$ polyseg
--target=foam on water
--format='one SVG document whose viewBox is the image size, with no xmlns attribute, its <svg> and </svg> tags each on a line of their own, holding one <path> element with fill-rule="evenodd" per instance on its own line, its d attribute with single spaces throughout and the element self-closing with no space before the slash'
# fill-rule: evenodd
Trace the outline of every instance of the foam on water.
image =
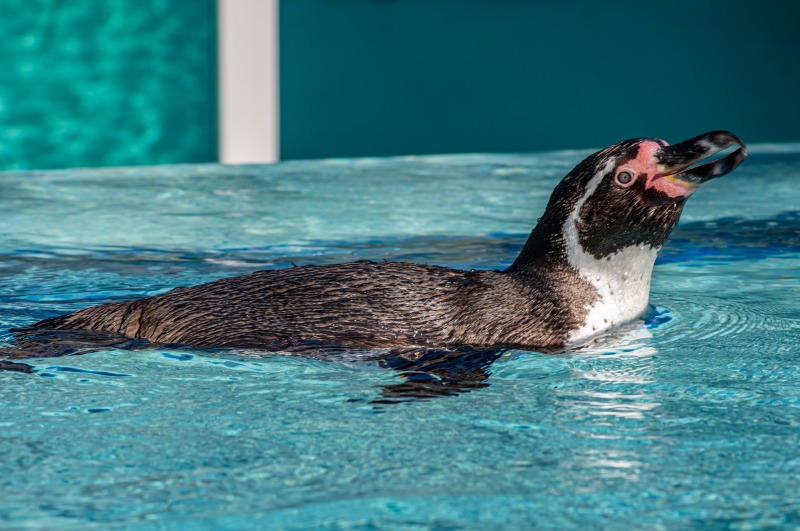
<svg viewBox="0 0 800 531">
<path fill-rule="evenodd" d="M 569 355 L 506 352 L 488 366 L 490 377 L 470 392 L 428 400 L 375 404 L 384 389 L 401 383 L 399 375 L 366 356 L 322 360 L 276 354 L 265 356 L 190 350 L 105 351 L 71 357 L 33 360 L 37 374 L 0 372 L 0 527 L 160 528 L 459 527 L 759 527 L 800 525 L 800 272 L 800 150 L 793 146 L 754 153 L 738 171 L 706 186 L 689 201 L 683 220 L 656 263 L 649 315 Z M 297 162 L 271 166 L 195 166 L 0 174 L 0 340 L 8 341 L 7 328 L 110 299 L 121 300 L 263 268 L 368 258 L 409 260 L 463 267 L 501 268 L 513 260 L 557 181 L 583 154 L 568 152 L 529 156 L 465 156 L 346 161 Z"/>
</svg>

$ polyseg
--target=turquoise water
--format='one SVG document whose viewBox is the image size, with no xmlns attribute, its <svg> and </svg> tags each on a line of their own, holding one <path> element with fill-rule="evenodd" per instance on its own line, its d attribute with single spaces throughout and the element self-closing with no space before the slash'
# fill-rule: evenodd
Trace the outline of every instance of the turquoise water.
<svg viewBox="0 0 800 531">
<path fill-rule="evenodd" d="M 197 162 L 216 161 L 216 2 L 212 0 L 159 0 L 144 2 L 137 0 L 115 0 L 96 2 L 89 0 L 0 0 L 0 62 L 3 71 L 0 86 L 0 170 Z"/>
<path fill-rule="evenodd" d="M 486 387 L 455 396 L 388 404 L 373 403 L 401 377 L 375 362 L 350 358 L 326 361 L 275 354 L 259 358 L 209 351 L 106 351 L 71 357 L 31 360 L 37 374 L 0 372 L 0 527 L 132 529 L 338 528 L 443 529 L 503 527 L 662 527 L 733 528 L 800 525 L 800 239 L 800 145 L 754 146 L 751 157 L 734 173 L 706 186 L 690 200 L 680 225 L 656 264 L 649 317 L 576 352 L 557 355 L 512 351 L 492 363 Z M 122 300 L 259 269 L 367 258 L 408 260 L 462 267 L 494 268 L 510 264 L 557 182 L 585 153 L 561 152 L 541 155 L 461 156 L 282 163 L 274 166 L 183 166 L 0 174 L 0 344 L 9 341 L 7 328 L 110 299 Z"/>
</svg>

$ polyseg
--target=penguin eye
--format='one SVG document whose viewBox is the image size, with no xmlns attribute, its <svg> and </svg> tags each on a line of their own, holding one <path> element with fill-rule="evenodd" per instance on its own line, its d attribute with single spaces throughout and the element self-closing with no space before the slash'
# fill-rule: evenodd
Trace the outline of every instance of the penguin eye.
<svg viewBox="0 0 800 531">
<path fill-rule="evenodd" d="M 631 184 L 633 180 L 633 175 L 630 171 L 626 170 L 622 170 L 616 175 L 615 179 L 618 184 L 622 186 L 627 186 Z"/>
</svg>

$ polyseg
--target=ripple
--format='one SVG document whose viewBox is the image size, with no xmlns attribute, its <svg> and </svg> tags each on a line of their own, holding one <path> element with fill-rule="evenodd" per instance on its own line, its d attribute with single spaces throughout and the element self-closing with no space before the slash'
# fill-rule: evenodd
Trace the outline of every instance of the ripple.
<svg viewBox="0 0 800 531">
<path fill-rule="evenodd" d="M 786 211 L 769 218 L 757 219 L 730 217 L 688 223 L 679 226 L 659 255 L 658 264 L 693 261 L 725 262 L 760 259 L 770 256 L 794 255 L 800 251 L 800 211 Z"/>
<path fill-rule="evenodd" d="M 779 317 L 783 305 L 765 302 L 756 302 L 752 300 L 741 300 L 729 297 L 693 294 L 685 297 L 678 294 L 669 303 L 668 309 L 660 309 L 672 318 L 660 323 L 658 327 L 651 328 L 654 337 L 658 337 L 658 344 L 663 345 L 687 341 L 706 342 L 730 336 L 736 336 L 766 331 L 773 337 L 782 333 L 800 333 L 800 320 Z"/>
</svg>

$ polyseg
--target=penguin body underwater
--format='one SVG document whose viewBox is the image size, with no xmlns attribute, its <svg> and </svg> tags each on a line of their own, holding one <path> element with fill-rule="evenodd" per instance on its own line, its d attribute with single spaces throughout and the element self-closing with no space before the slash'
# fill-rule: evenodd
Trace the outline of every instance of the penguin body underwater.
<svg viewBox="0 0 800 531">
<path fill-rule="evenodd" d="M 554 352 L 577 346 L 600 333 L 641 316 L 648 307 L 650 280 L 656 254 L 676 225 L 686 200 L 702 183 L 733 171 L 746 157 L 744 142 L 730 132 L 714 131 L 671 146 L 658 139 L 630 139 L 593 154 L 577 165 L 556 187 L 543 214 L 516 260 L 506 271 L 462 270 L 413 263 L 360 261 L 342 264 L 267 270 L 190 287 L 177 288 L 164 294 L 131 301 L 103 304 L 52 318 L 13 331 L 19 344 L 42 333 L 69 331 L 145 340 L 152 344 L 178 344 L 201 347 L 229 347 L 275 351 L 306 343 L 359 349 L 508 348 Z M 692 166 L 733 145 L 741 147 L 722 158 Z M 15 356 L 12 348 L 10 358 L 35 357 L 20 348 Z"/>
</svg>

